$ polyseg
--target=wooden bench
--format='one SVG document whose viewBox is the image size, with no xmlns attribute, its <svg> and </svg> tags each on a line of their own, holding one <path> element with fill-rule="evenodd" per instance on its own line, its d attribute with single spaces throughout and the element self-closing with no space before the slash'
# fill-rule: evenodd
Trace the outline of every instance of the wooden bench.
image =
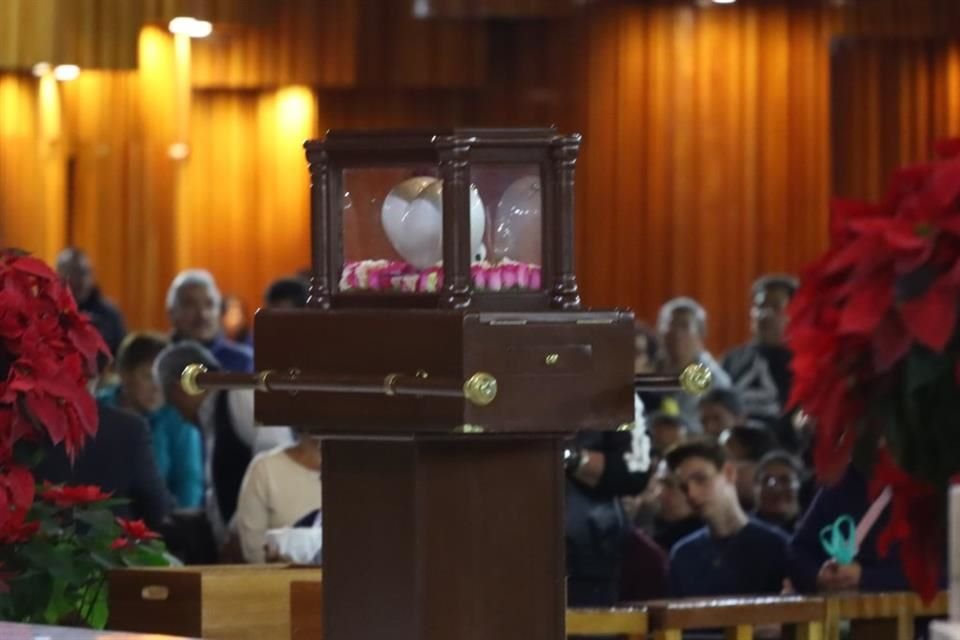
<svg viewBox="0 0 960 640">
<path fill-rule="evenodd" d="M 705 598 L 651 602 L 604 609 L 567 609 L 566 627 L 568 636 L 589 635 L 624 635 L 629 640 L 641 640 L 651 634 L 658 640 L 680 640 L 684 631 L 722 629 L 729 640 L 747 640 L 762 636 L 773 627 L 783 627 L 783 636 L 797 640 L 838 640 L 842 621 L 851 621 L 851 640 L 913 640 L 915 619 L 925 617 L 945 617 L 948 610 L 948 594 L 942 593 L 931 603 L 925 604 L 913 593 L 883 593 L 879 594 L 852 594 L 828 598 L 791 596 L 724 598 Z M 322 640 L 322 585 L 316 581 L 293 581 L 291 585 L 291 640 Z"/>
<path fill-rule="evenodd" d="M 109 572 L 109 590 L 110 612 L 108 627 L 112 630 L 194 637 L 210 640 L 285 640 L 290 637 L 290 583 L 294 581 L 320 581 L 322 574 L 321 568 L 277 565 L 229 565 L 120 569 Z M 319 600 L 314 608 L 320 609 Z"/>
<path fill-rule="evenodd" d="M 566 632 L 568 636 L 579 635 L 626 635 L 629 640 L 644 640 L 649 632 L 647 611 L 644 606 L 636 607 L 622 607 L 607 609 L 567 609 L 566 614 Z"/>
<path fill-rule="evenodd" d="M 784 636 L 800 640 L 839 640 L 842 623 L 850 621 L 851 640 L 912 640 L 915 636 L 915 621 L 919 618 L 945 617 L 948 610 L 948 594 L 942 593 L 931 603 L 925 604 L 913 593 L 880 593 L 876 594 L 851 594 L 827 598 L 790 596 L 726 598 L 705 598 L 651 602 L 608 609 L 568 609 L 567 614 L 567 634 L 576 635 L 626 634 L 630 640 L 638 640 L 650 632 L 657 640 L 680 640 L 684 631 L 722 629 L 729 640 L 748 640 L 766 635 L 772 628 L 783 626 Z"/>
<path fill-rule="evenodd" d="M 875 594 L 852 594 L 828 599 L 825 629 L 826 640 L 839 640 L 841 623 L 850 620 L 851 632 L 851 640 L 912 640 L 915 636 L 915 622 L 917 618 L 933 618 L 946 616 L 948 609 L 948 594 L 940 593 L 931 603 L 925 604 L 917 595 L 910 593 L 879 593 Z"/>
<path fill-rule="evenodd" d="M 752 640 L 758 630 L 775 627 L 783 627 L 783 636 L 797 640 L 822 640 L 826 607 L 824 599 L 793 596 L 765 597 L 700 598 L 646 603 L 650 628 L 656 640 L 681 640 L 684 631 L 709 630 L 721 629 L 729 640 Z"/>
</svg>

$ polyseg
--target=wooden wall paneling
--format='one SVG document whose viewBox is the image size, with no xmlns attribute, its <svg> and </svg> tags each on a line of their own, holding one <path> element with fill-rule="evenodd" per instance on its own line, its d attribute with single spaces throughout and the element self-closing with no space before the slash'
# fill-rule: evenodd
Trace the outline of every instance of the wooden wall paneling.
<svg viewBox="0 0 960 640">
<path fill-rule="evenodd" d="M 960 76 L 958 70 L 960 39 L 864 38 L 850 37 L 835 42 L 831 68 L 833 93 L 831 101 L 832 116 L 833 193 L 846 197 L 875 198 L 883 194 L 889 174 L 898 166 L 926 160 L 934 155 L 934 143 L 941 138 L 960 135 Z"/>
<path fill-rule="evenodd" d="M 132 69 L 136 67 L 137 37 L 145 19 L 141 3 L 128 0 L 4 0 L 0 5 L 0 67 L 27 70 L 40 61 L 55 64 L 76 64 L 88 69 Z"/>
<path fill-rule="evenodd" d="M 45 260 L 51 260 L 60 246 L 63 230 L 63 163 L 57 122 L 59 115 L 59 96 L 56 85 L 21 74 L 1 73 L 0 78 L 0 248 L 16 247 L 30 252 Z"/>
<path fill-rule="evenodd" d="M 935 36 L 949 36 L 956 33 L 960 26 L 960 4 L 950 0 L 871 0 L 867 2 L 848 2 L 841 7 L 829 8 L 835 21 L 835 31 L 846 35 L 925 38 Z"/>
<path fill-rule="evenodd" d="M 127 0 L 57 0 L 56 47 L 52 62 L 77 64 L 84 69 L 135 69 L 137 65 L 137 46 L 140 30 L 144 23 L 143 7 L 140 3 Z"/>
<path fill-rule="evenodd" d="M 364 5 L 350 0 L 329 0 L 321 3 L 308 0 L 290 0 L 275 5 L 270 20 L 251 24 L 218 24 L 211 38 L 195 41 L 193 49 L 193 85 L 197 88 L 251 88 L 274 87 L 289 84 L 306 84 L 318 87 L 342 87 L 355 85 L 357 74 L 357 55 L 363 45 L 358 41 L 359 16 Z"/>
<path fill-rule="evenodd" d="M 390 0 L 369 0 L 363 4 L 357 41 L 358 51 L 358 83 L 363 86 L 416 88 L 429 87 L 480 88 L 487 79 L 486 67 L 487 55 L 486 25 L 481 22 L 421 20 L 414 18 L 407 3 Z"/>
<path fill-rule="evenodd" d="M 176 234 L 174 211 L 177 195 L 179 166 L 168 154 L 176 133 L 176 101 L 173 38 L 160 27 L 150 27 L 142 31 L 138 46 L 141 63 L 139 71 L 91 71 L 82 73 L 78 80 L 64 85 L 66 131 L 69 138 L 73 166 L 72 243 L 89 252 L 105 293 L 121 303 L 131 328 L 166 327 L 163 297 L 175 270 Z"/>
<path fill-rule="evenodd" d="M 268 0 L 136 0 L 143 7 L 144 21 L 165 24 L 174 17 L 187 16 L 211 21 L 218 25 L 227 24 L 254 24 L 268 22 L 272 20 L 278 10 L 286 0 L 282 4 Z"/>
<path fill-rule="evenodd" d="M 573 0 L 407 0 L 407 4 L 412 12 L 418 17 L 431 19 L 438 18 L 448 19 L 509 18 L 536 18 L 565 16 L 578 11 L 583 5 L 593 1 Z"/>
<path fill-rule="evenodd" d="M 851 173 L 863 185 L 877 185 L 888 147 L 923 153 L 931 135 L 959 131 L 960 51 L 940 36 L 953 25 L 960 6 L 948 0 L 878 0 L 829 9 L 815 3 L 741 3 L 732 7 L 695 8 L 691 3 L 596 3 L 564 18 L 509 21 L 415 19 L 406 0 L 349 1 L 183 0 L 78 0 L 64 10 L 56 0 L 7 0 L 0 4 L 0 67 L 26 69 L 46 52 L 71 51 L 83 65 L 130 71 L 86 71 L 77 82 L 63 85 L 63 147 L 73 155 L 74 239 L 90 246 L 107 291 L 123 305 L 134 326 L 166 327 L 161 298 L 171 277 L 180 266 L 210 266 L 229 288 L 255 304 L 268 280 L 306 261 L 306 180 L 299 141 L 330 127 L 356 127 L 550 124 L 586 135 L 578 173 L 578 269 L 588 304 L 632 306 L 649 320 L 667 297 L 683 293 L 698 296 L 712 314 L 710 347 L 718 352 L 747 336 L 746 288 L 755 276 L 770 270 L 795 271 L 825 245 L 830 173 L 829 41 L 833 35 L 920 37 L 946 43 L 921 55 L 906 45 L 887 49 L 887 62 L 856 61 L 850 104 L 862 114 L 848 128 Z M 0 232 L 51 252 L 63 233 L 63 161 L 41 157 L 37 140 L 51 138 L 37 113 L 37 81 L 4 76 L 3 103 L 21 105 L 0 116 Z M 215 20 L 215 37 L 193 43 L 193 105 L 183 100 L 165 20 L 185 12 Z M 183 112 L 189 113 L 191 157 L 171 160 L 168 147 L 184 137 Z M 41 226 L 12 221 L 9 203 L 44 215 Z M 899 94 L 878 101 L 881 69 Z M 77 32 L 55 38 L 67 16 Z M 131 36 L 146 22 L 154 22 L 130 48 Z M 883 114 L 864 106 L 871 102 L 889 107 Z"/>
<path fill-rule="evenodd" d="M 26 70 L 39 61 L 52 61 L 58 32 L 55 27 L 57 14 L 57 0 L 4 0 L 0 5 L 0 69 L 15 69 Z"/>
<path fill-rule="evenodd" d="M 767 270 L 797 270 L 823 246 L 827 201 L 826 87 L 816 81 L 826 73 L 825 23 L 820 12 L 781 7 L 735 7 L 701 11 L 689 6 L 617 5 L 591 11 L 586 80 L 580 94 L 589 97 L 584 129 L 586 142 L 579 180 L 581 206 L 578 221 L 580 272 L 588 303 L 628 305 L 652 322 L 660 304 L 670 297 L 685 294 L 698 298 L 712 316 L 709 343 L 718 352 L 746 337 L 749 282 Z M 795 187 L 791 186 L 799 173 L 805 178 Z"/>
<path fill-rule="evenodd" d="M 192 112 L 192 155 L 185 173 L 184 196 L 178 215 L 179 268 L 206 267 L 214 273 L 224 291 L 240 295 L 251 310 L 259 306 L 264 289 L 274 278 L 292 274 L 309 263 L 309 182 L 301 145 L 303 140 L 317 135 L 317 106 L 315 93 L 304 87 L 290 87 L 275 91 L 257 92 L 198 92 L 194 98 Z"/>
</svg>

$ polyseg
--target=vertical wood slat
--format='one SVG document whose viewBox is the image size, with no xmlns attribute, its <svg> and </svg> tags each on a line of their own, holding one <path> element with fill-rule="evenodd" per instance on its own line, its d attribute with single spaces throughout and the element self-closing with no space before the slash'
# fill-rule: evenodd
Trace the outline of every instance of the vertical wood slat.
<svg viewBox="0 0 960 640">
<path fill-rule="evenodd" d="M 752 625 L 741 625 L 743 624 L 725 629 L 725 640 L 753 640 L 754 632 Z"/>
</svg>

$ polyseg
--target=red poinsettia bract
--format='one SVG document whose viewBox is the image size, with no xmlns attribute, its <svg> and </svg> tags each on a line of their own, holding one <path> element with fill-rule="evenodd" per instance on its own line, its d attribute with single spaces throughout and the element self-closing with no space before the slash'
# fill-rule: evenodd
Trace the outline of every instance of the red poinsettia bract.
<svg viewBox="0 0 960 640">
<path fill-rule="evenodd" d="M 112 494 L 103 492 L 100 487 L 93 485 L 78 485 L 74 486 L 52 485 L 47 483 L 43 487 L 40 494 L 41 499 L 60 508 L 67 508 L 99 502 L 109 499 Z"/>
<path fill-rule="evenodd" d="M 72 459 L 88 437 L 95 433 L 97 425 L 96 403 L 86 388 L 86 381 L 96 373 L 97 357 L 108 352 L 105 343 L 88 319 L 81 315 L 69 290 L 49 267 L 38 259 L 8 251 L 0 253 L 0 357 L 6 366 L 6 378 L 0 380 L 0 461 L 6 460 L 18 441 L 37 437 L 38 427 L 55 444 L 62 444 Z"/>
<path fill-rule="evenodd" d="M 133 543 L 159 539 L 160 535 L 147 527 L 143 520 L 130 520 L 122 518 L 117 518 L 116 521 L 120 526 L 124 534 L 113 541 L 111 548 L 115 550 L 126 548 Z"/>
<path fill-rule="evenodd" d="M 931 484 L 916 480 L 897 466 L 887 449 L 883 448 L 878 453 L 870 489 L 874 497 L 888 487 L 892 489 L 891 512 L 889 524 L 878 538 L 877 543 L 880 554 L 885 556 L 893 544 L 897 543 L 905 576 L 925 601 L 932 601 L 939 589 L 940 568 L 943 564 L 942 530 L 936 523 L 942 522 L 939 513 L 942 508 L 941 493 Z"/>
<path fill-rule="evenodd" d="M 832 208 L 830 249 L 802 274 L 801 285 L 789 308 L 788 342 L 795 355 L 792 364 L 794 382 L 789 404 L 813 416 L 816 426 L 815 463 L 821 480 L 835 481 L 850 462 L 856 443 L 863 438 L 876 438 L 877 425 L 871 424 L 883 395 L 898 387 L 895 372 L 915 346 L 943 354 L 957 330 L 960 295 L 960 139 L 938 143 L 939 160 L 902 169 L 894 173 L 885 196 L 878 202 L 836 201 Z M 910 511 L 907 505 L 924 503 L 925 495 L 902 478 L 894 486 L 893 515 L 888 533 L 889 539 L 912 540 L 903 546 L 905 569 L 917 588 L 927 588 L 930 576 L 922 575 L 916 562 L 933 534 L 901 522 Z M 878 466 L 876 473 L 891 481 L 889 466 Z M 960 384 L 960 363 L 955 377 Z"/>
</svg>

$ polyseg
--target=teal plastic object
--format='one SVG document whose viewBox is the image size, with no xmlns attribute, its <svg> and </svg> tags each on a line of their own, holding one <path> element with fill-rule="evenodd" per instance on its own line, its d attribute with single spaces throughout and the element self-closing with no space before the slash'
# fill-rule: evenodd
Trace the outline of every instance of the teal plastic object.
<svg viewBox="0 0 960 640">
<path fill-rule="evenodd" d="M 833 524 L 825 526 L 820 532 L 820 542 L 825 552 L 840 565 L 847 565 L 852 563 L 857 554 L 856 531 L 856 523 L 850 515 L 842 515 Z"/>
</svg>

